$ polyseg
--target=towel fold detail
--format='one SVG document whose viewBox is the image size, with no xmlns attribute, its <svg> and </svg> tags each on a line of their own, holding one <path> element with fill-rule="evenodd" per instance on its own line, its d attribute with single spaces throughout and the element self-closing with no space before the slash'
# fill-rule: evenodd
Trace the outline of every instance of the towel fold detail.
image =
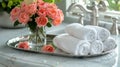
<svg viewBox="0 0 120 67">
<path fill-rule="evenodd" d="M 96 26 L 91 26 L 89 25 L 84 27 L 92 28 L 96 29 L 97 33 L 97 39 L 103 41 L 107 39 L 110 35 L 110 34 L 109 30 L 106 29 L 102 27 Z"/>
<path fill-rule="evenodd" d="M 88 55 L 90 52 L 90 43 L 88 41 L 84 40 L 80 40 L 77 45 L 75 55 Z"/>
<path fill-rule="evenodd" d="M 63 34 L 56 36 L 53 40 L 53 42 L 57 48 L 58 48 L 68 53 L 76 55 L 87 55 L 89 53 L 90 49 L 90 43 L 85 40 L 80 40 L 74 37 L 69 35 L 70 34 Z"/>
<path fill-rule="evenodd" d="M 111 37 L 110 37 L 103 42 L 104 46 L 102 47 L 104 47 L 104 51 L 108 51 L 114 49 L 117 45 L 115 41 L 116 40 Z"/>
<path fill-rule="evenodd" d="M 91 41 L 91 45 L 90 50 L 91 48 L 90 54 L 101 54 L 103 50 L 103 45 L 102 41 L 98 40 L 96 40 L 92 42 Z"/>
<path fill-rule="evenodd" d="M 84 40 L 93 41 L 97 39 L 97 33 L 95 29 L 94 28 L 90 28 L 82 26 L 83 25 L 76 23 L 72 23 L 74 24 L 71 24 L 67 26 L 66 26 L 65 30 L 67 34 L 68 32 L 68 34 L 77 38 L 81 40 Z"/>
</svg>

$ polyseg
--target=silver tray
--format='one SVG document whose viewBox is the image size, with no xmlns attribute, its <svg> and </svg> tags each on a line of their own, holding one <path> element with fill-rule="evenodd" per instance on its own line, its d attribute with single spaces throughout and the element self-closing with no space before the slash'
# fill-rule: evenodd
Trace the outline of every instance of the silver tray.
<svg viewBox="0 0 120 67">
<path fill-rule="evenodd" d="M 43 52 L 39 50 L 39 51 L 35 49 L 26 50 L 21 48 L 16 47 L 16 43 L 17 45 L 20 41 L 24 41 L 28 40 L 29 36 L 30 35 L 26 35 L 26 36 L 17 37 L 9 40 L 7 41 L 7 45 L 12 48 L 20 50 L 29 52 L 40 53 L 50 55 L 62 56 L 69 57 L 91 57 L 100 56 L 113 52 L 115 48 L 114 49 L 109 51 L 103 52 L 101 54 L 97 54 L 89 55 L 91 54 L 85 55 L 75 55 L 67 53 L 57 48 L 56 48 L 54 53 L 44 52 Z M 52 43 L 53 38 L 57 35 L 52 35 L 48 34 L 47 37 L 47 43 Z M 116 47 L 117 47 L 117 46 L 116 45 Z"/>
</svg>

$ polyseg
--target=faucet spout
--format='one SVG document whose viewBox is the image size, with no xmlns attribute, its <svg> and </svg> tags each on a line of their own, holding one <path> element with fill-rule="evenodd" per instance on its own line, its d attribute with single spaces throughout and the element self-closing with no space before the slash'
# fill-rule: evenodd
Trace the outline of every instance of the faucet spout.
<svg viewBox="0 0 120 67">
<path fill-rule="evenodd" d="M 84 12 L 88 13 L 92 13 L 90 9 L 89 11 L 87 8 L 80 4 L 72 3 L 67 10 L 67 12 L 74 14 L 76 13 L 72 12 L 73 9 L 77 7 L 81 10 L 79 11 L 82 11 L 82 13 L 78 13 L 75 15 L 79 16 L 79 18 L 78 22 L 83 25 L 84 24 L 83 19 L 84 21 L 83 16 L 84 18 Z"/>
</svg>

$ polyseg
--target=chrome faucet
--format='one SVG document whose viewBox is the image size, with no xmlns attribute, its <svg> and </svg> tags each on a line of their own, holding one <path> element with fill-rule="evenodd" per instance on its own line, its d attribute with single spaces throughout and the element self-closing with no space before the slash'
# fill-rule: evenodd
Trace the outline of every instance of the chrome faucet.
<svg viewBox="0 0 120 67">
<path fill-rule="evenodd" d="M 92 6 L 87 6 L 87 7 L 77 3 L 72 3 L 67 10 L 67 12 L 75 14 L 74 13 L 73 11 L 72 13 L 73 8 L 74 8 L 78 7 L 83 13 L 78 13 L 80 17 L 79 22 L 83 21 L 82 19 L 84 18 L 81 19 L 81 15 L 83 17 L 84 12 L 85 13 L 89 13 L 90 15 L 90 24 L 92 25 L 96 25 L 97 27 L 98 23 L 98 16 L 99 18 L 98 11 L 102 10 L 100 11 L 105 11 L 106 9 L 106 5 L 104 1 L 100 1 L 98 5 L 95 0 L 93 3 L 92 1 Z M 101 8 L 101 6 L 102 6 L 102 7 Z M 82 22 L 82 23 L 83 23 L 84 22 Z"/>
<path fill-rule="evenodd" d="M 118 17 L 113 17 L 111 18 L 113 22 L 113 23 L 110 31 L 112 35 L 118 35 L 119 34 L 118 25 L 117 27 Z"/>
<path fill-rule="evenodd" d="M 98 26 L 98 19 L 99 15 L 98 14 L 98 10 L 97 3 L 94 1 L 92 4 L 91 9 L 92 7 L 91 14 L 91 23 L 89 24 L 93 25 Z"/>
</svg>

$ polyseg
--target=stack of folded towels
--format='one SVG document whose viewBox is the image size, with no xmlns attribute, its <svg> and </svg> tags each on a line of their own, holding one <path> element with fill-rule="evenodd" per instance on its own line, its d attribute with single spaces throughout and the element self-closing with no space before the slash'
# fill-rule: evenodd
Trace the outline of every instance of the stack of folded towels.
<svg viewBox="0 0 120 67">
<path fill-rule="evenodd" d="M 59 35 L 54 38 L 53 41 L 54 45 L 58 48 L 68 53 L 76 55 L 86 55 L 90 54 L 92 55 L 96 54 L 100 54 L 104 51 L 108 51 L 114 49 L 117 45 L 115 41 L 111 36 L 110 38 L 110 32 L 106 29 L 98 26 L 94 26 L 90 25 L 84 26 L 78 23 L 71 23 L 73 24 L 68 24 L 70 25 L 66 26 L 65 31 L 67 33 L 61 34 Z"/>
</svg>

